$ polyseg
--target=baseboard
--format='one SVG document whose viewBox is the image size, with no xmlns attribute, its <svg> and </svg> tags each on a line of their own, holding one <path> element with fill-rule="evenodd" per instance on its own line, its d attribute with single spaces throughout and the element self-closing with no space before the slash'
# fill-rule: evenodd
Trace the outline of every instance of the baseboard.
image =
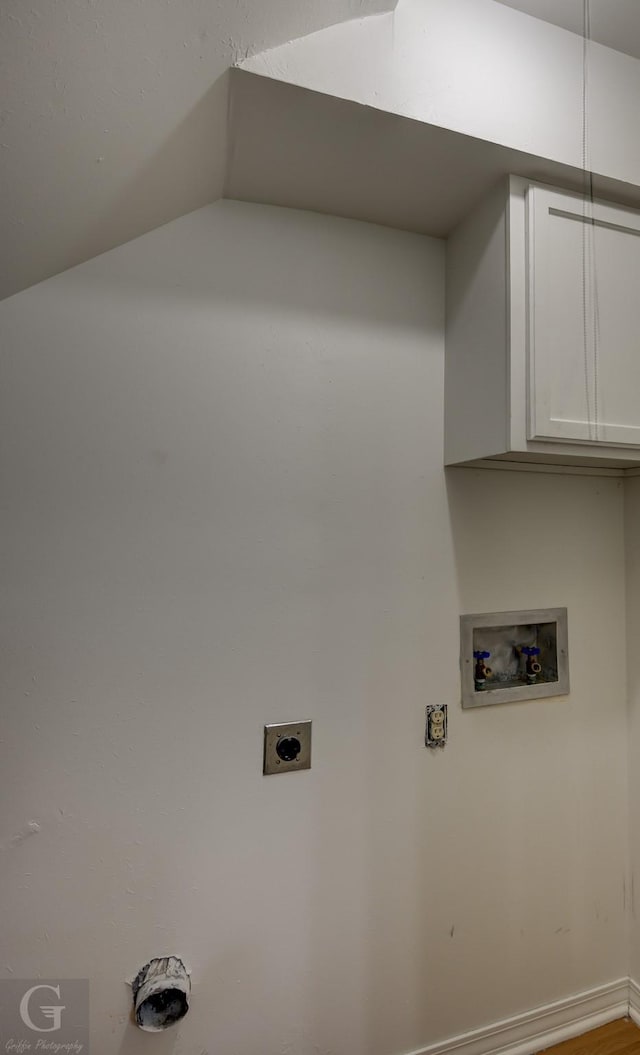
<svg viewBox="0 0 640 1055">
<path fill-rule="evenodd" d="M 629 1015 L 640 1024 L 640 987 L 626 978 L 550 1004 L 416 1051 L 412 1055 L 520 1055 L 532 1055 L 560 1042 L 573 1038 L 616 1019 Z"/>
<path fill-rule="evenodd" d="M 633 980 L 629 978 L 629 1017 L 640 1027 L 640 986 Z"/>
</svg>

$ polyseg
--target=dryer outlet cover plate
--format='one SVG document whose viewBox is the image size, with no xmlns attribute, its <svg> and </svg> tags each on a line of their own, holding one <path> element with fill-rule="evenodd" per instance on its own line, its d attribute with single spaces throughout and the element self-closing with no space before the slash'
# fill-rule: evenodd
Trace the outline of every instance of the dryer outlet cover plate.
<svg viewBox="0 0 640 1055">
<path fill-rule="evenodd" d="M 264 742 L 263 775 L 311 769 L 311 720 L 294 723 L 283 723 L 264 725 Z"/>
</svg>

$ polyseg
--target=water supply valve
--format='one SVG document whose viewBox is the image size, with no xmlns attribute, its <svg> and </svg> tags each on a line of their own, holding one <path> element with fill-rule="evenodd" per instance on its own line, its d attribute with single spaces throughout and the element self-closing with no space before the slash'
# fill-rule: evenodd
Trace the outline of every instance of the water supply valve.
<svg viewBox="0 0 640 1055">
<path fill-rule="evenodd" d="M 484 690 L 486 679 L 492 677 L 492 669 L 486 665 L 485 660 L 490 658 L 491 652 L 483 650 L 474 650 L 473 655 L 476 661 L 475 665 L 474 676 L 475 687 L 476 691 Z"/>
<path fill-rule="evenodd" d="M 537 677 L 542 671 L 541 663 L 535 658 L 540 655 L 540 648 L 536 646 L 522 646 L 520 649 L 521 654 L 526 656 L 525 675 L 528 683 L 532 684 L 536 681 Z"/>
</svg>

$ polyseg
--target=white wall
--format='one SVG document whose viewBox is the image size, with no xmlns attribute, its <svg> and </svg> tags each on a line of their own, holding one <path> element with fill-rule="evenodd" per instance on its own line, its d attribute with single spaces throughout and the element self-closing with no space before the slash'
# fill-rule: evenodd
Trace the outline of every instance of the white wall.
<svg viewBox="0 0 640 1055">
<path fill-rule="evenodd" d="M 577 167 L 584 166 L 582 137 L 583 45 L 581 37 L 490 0 L 400 0 L 394 14 L 328 28 L 254 56 L 241 64 L 248 70 L 454 130 Z M 588 48 L 588 165 L 598 174 L 634 183 L 640 183 L 640 140 L 637 134 L 637 101 L 640 96 L 640 61 L 596 43 Z"/>
<path fill-rule="evenodd" d="M 486 1001 L 496 985 L 496 975 L 508 962 L 512 975 L 496 986 L 511 992 L 513 1005 L 525 1008 L 564 992 L 569 978 L 576 989 L 585 988 L 589 981 L 627 975 L 626 865 L 627 776 L 626 772 L 623 488 L 620 480 L 487 470 L 453 469 L 447 474 L 461 611 L 469 612 L 553 605 L 568 606 L 571 693 L 568 697 L 459 714 L 463 742 L 459 748 L 476 772 L 462 781 L 467 797 L 471 786 L 475 813 L 486 820 L 472 838 L 486 845 L 459 886 L 470 916 L 477 911 L 471 879 L 480 873 L 483 898 L 490 889 L 490 920 L 478 921 L 478 947 L 493 950 L 486 966 Z M 521 989 L 530 970 L 530 993 Z"/>
<path fill-rule="evenodd" d="M 640 623 L 640 478 L 630 478 L 625 481 L 625 523 L 627 570 L 626 584 L 627 646 L 629 718 L 628 737 L 629 796 L 630 803 L 629 826 L 631 886 L 629 901 L 630 975 L 636 983 L 640 982 L 640 922 L 638 916 L 638 899 L 640 895 L 640 840 L 639 836 L 640 812 L 640 774 L 637 760 L 640 747 L 640 673 L 637 660 Z"/>
<path fill-rule="evenodd" d="M 227 202 L 205 208 L 0 305 L 3 649 L 2 813 L 3 975 L 90 977 L 94 1044 L 100 1055 L 164 1053 L 395 1055 L 626 974 L 623 892 L 626 846 L 624 663 L 607 663 L 624 649 L 623 493 L 617 480 L 443 470 L 443 244 L 420 236 L 292 211 Z M 464 712 L 459 708 L 458 621 L 459 612 L 567 604 L 569 609 L 572 694 L 566 698 Z M 181 1027 L 151 1041 L 128 1021 L 129 993 L 123 982 L 152 955 L 182 954 L 194 971 L 194 1007 Z M 314 720 L 313 768 L 278 780 L 261 776 L 261 725 L 298 716 Z M 450 705 L 450 745 L 432 755 L 422 747 L 424 706 L 440 700 Z M 40 832 L 15 840 L 35 820 Z"/>
</svg>

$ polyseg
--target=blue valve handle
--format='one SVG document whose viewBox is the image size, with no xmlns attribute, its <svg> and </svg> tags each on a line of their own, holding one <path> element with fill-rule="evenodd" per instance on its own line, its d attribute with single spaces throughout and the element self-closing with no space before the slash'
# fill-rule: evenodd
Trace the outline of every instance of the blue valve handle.
<svg viewBox="0 0 640 1055">
<path fill-rule="evenodd" d="M 520 649 L 522 653 L 528 656 L 532 656 L 539 655 L 541 650 L 539 647 L 529 646 L 524 646 Z"/>
<path fill-rule="evenodd" d="M 490 657 L 491 653 L 488 651 L 474 650 L 473 654 L 474 658 L 479 659 L 485 659 Z"/>
</svg>

